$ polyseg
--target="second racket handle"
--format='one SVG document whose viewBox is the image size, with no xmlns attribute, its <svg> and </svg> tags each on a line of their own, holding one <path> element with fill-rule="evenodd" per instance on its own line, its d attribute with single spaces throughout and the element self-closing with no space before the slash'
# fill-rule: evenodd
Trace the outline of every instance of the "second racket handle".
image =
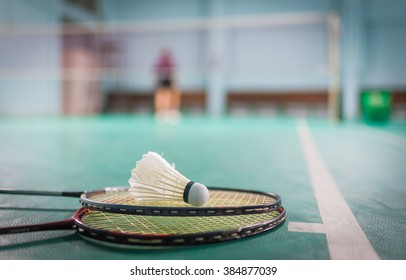
<svg viewBox="0 0 406 280">
<path fill-rule="evenodd" d="M 0 227 L 0 235 L 9 234 L 23 233 L 28 232 L 44 231 L 51 230 L 69 230 L 73 229 L 74 225 L 74 219 L 70 219 L 68 220 L 61 221 L 39 224 L 35 224 L 25 225 L 6 227 Z"/>
</svg>

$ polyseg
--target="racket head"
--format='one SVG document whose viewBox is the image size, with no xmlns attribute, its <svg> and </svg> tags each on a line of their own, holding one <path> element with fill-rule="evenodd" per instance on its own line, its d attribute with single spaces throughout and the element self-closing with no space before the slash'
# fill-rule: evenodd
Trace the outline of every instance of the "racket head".
<svg viewBox="0 0 406 280">
<path fill-rule="evenodd" d="M 208 202 L 202 207 L 194 207 L 182 201 L 171 200 L 149 201 L 136 200 L 128 191 L 128 187 L 111 187 L 103 190 L 93 191 L 83 193 L 79 200 L 82 206 L 90 209 L 108 212 L 128 214 L 158 216 L 214 216 L 251 214 L 264 213 L 276 210 L 281 207 L 281 200 L 280 196 L 276 194 L 249 190 L 236 189 L 213 187 L 209 187 L 210 196 Z"/>
<path fill-rule="evenodd" d="M 279 226 L 285 221 L 286 215 L 286 210 L 281 206 L 279 209 L 263 213 L 248 215 L 220 216 L 198 216 L 182 217 L 176 216 L 168 217 L 137 215 L 129 215 L 91 210 L 86 208 L 82 208 L 77 211 L 73 217 L 76 231 L 87 239 L 109 245 L 124 247 L 170 247 L 214 243 L 244 238 L 266 232 Z"/>
</svg>

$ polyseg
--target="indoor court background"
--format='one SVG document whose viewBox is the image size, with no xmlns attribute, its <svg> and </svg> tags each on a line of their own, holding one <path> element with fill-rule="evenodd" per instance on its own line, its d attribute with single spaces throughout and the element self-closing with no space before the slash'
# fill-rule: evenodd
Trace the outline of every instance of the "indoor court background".
<svg viewBox="0 0 406 280">
<path fill-rule="evenodd" d="M 282 227 L 254 237 L 216 244 L 159 250 L 142 249 L 126 250 L 90 243 L 71 231 L 33 233 L 0 236 L 0 259 L 387 259 L 404 260 L 406 256 L 406 2 L 399 0 L 306 0 L 298 1 L 250 0 L 153 0 L 149 1 L 77 0 L 0 0 L 0 188 L 55 190 L 94 190 L 109 186 L 126 185 L 135 162 L 149 150 L 161 153 L 187 177 L 208 185 L 273 192 L 280 195 L 288 216 Z M 53 221 L 69 218 L 79 206 L 77 199 L 0 195 L 0 226 Z M 182 93 L 181 122 L 174 124 L 157 122 L 154 116 L 153 100 L 156 80 L 154 67 L 162 49 L 169 49 L 175 61 L 176 82 Z"/>
</svg>

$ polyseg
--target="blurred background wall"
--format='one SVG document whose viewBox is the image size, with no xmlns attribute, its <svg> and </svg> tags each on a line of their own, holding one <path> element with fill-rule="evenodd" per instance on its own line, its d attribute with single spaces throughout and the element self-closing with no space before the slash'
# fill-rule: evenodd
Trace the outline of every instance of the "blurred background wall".
<svg viewBox="0 0 406 280">
<path fill-rule="evenodd" d="M 269 0 L 148 0 L 87 0 L 0 0 L 0 115 L 76 115 L 106 113 L 149 113 L 152 109 L 152 98 L 155 85 L 154 65 L 162 49 L 170 49 L 176 63 L 176 80 L 183 93 L 183 109 L 186 113 L 215 115 L 230 114 L 310 114 L 326 117 L 329 88 L 333 79 L 337 79 L 342 97 L 341 112 L 346 119 L 358 118 L 360 114 L 360 93 L 364 90 L 389 90 L 392 94 L 394 117 L 405 118 L 406 103 L 406 0 L 287 0 L 283 1 Z M 329 17 L 333 13 L 339 17 L 339 35 L 334 42 L 338 44 L 338 74 L 331 70 L 331 29 Z"/>
</svg>

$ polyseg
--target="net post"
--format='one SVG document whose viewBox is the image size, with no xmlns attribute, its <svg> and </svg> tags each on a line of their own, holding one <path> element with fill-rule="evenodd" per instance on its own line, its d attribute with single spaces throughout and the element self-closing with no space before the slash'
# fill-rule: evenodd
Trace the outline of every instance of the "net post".
<svg viewBox="0 0 406 280">
<path fill-rule="evenodd" d="M 329 79 L 328 84 L 328 115 L 330 120 L 334 122 L 340 122 L 340 56 L 340 18 L 338 14 L 334 12 L 330 12 L 327 17 L 328 35 L 328 75 Z"/>
</svg>

